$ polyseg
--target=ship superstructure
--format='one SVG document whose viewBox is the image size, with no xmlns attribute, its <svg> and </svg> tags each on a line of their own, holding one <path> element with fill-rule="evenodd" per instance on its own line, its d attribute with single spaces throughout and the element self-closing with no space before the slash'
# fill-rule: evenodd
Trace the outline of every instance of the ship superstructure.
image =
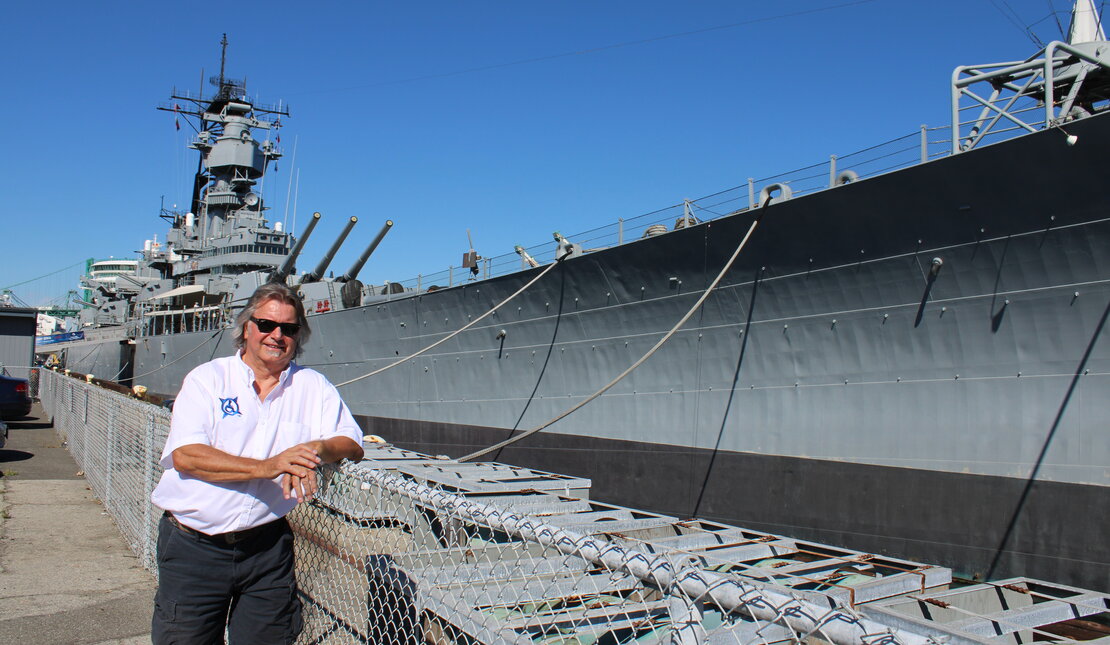
<svg viewBox="0 0 1110 645">
<path fill-rule="evenodd" d="M 183 215 L 169 213 L 172 224 L 167 240 L 167 252 L 159 258 L 163 273 L 181 283 L 199 284 L 221 276 L 261 270 L 272 271 L 283 263 L 292 246 L 289 234 L 268 225 L 262 196 L 255 189 L 270 164 L 282 156 L 274 140 L 257 141 L 253 136 L 259 131 L 267 132 L 281 126 L 280 117 L 289 115 L 287 107 L 257 105 L 247 97 L 245 81 L 227 78 L 222 59 L 220 74 L 209 81 L 217 88 L 215 94 L 205 97 L 175 91 L 171 97 L 175 105 L 159 107 L 199 121 L 198 133 L 190 147 L 200 152 L 200 165 L 195 178 L 190 212 Z M 226 36 L 223 43 L 226 56 Z"/>
<path fill-rule="evenodd" d="M 138 260 L 118 259 L 112 259 L 96 261 L 91 263 L 86 276 L 82 281 L 82 286 L 90 290 L 101 290 L 107 293 L 115 292 L 117 283 L 122 286 L 129 282 L 128 278 L 135 275 L 138 264 Z"/>
<path fill-rule="evenodd" d="M 200 153 L 188 210 L 162 207 L 159 216 L 170 226 L 161 243 L 157 235 L 145 241 L 137 260 L 110 260 L 94 263 L 82 283 L 90 292 L 88 307 L 81 312 L 80 328 L 93 336 L 124 336 L 128 338 L 195 329 L 220 327 L 244 292 L 248 294 L 289 260 L 295 239 L 277 223 L 271 225 L 259 185 L 271 164 L 282 156 L 275 139 L 268 137 L 289 114 L 287 106 L 261 105 L 249 98 L 245 81 L 228 77 L 225 68 L 228 41 L 222 40 L 220 72 L 210 78 L 212 93 L 175 91 L 159 109 L 174 113 L 178 128 L 183 119 L 197 134 L 189 146 Z M 267 135 L 262 141 L 256 138 L 259 132 Z"/>
</svg>

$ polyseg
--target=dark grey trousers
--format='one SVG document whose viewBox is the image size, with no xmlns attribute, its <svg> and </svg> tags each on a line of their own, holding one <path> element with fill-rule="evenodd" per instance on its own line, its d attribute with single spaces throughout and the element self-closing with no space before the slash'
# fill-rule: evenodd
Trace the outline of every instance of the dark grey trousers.
<svg viewBox="0 0 1110 645">
<path fill-rule="evenodd" d="M 159 581 L 152 624 L 153 645 L 210 645 L 223 643 L 225 627 L 231 645 L 269 645 L 292 644 L 301 631 L 301 604 L 296 592 L 293 561 L 293 535 L 286 521 L 281 520 L 243 541 L 230 544 L 218 537 L 211 537 L 180 528 L 164 516 L 159 523 L 158 549 Z"/>
</svg>

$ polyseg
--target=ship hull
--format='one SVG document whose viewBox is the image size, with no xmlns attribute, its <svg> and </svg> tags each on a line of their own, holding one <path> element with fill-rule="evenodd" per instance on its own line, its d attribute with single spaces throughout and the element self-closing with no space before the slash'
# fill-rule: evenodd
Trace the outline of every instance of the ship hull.
<svg viewBox="0 0 1110 645">
<path fill-rule="evenodd" d="M 592 394 L 641 356 L 694 305 L 759 213 L 761 220 L 748 246 L 695 316 L 638 370 L 579 411 L 499 455 L 499 459 L 592 477 L 597 497 L 679 515 L 693 514 L 946 565 L 973 575 L 1040 575 L 1079 586 L 1107 587 L 1105 531 L 1110 455 L 1110 349 L 1104 340 L 1110 297 L 1110 194 L 1104 187 L 1110 165 L 1110 114 L 1069 124 L 1080 143 L 1070 147 L 1054 129 L 566 261 L 490 318 L 438 348 L 382 374 L 342 385 L 343 397 L 372 431 L 406 447 L 455 456 L 546 421 Z M 439 340 L 509 296 L 540 270 L 536 269 L 437 291 L 400 297 L 311 317 L 314 333 L 300 361 L 342 384 Z M 135 346 L 135 381 L 159 392 L 174 392 L 191 366 L 232 351 L 229 333 L 195 333 L 139 339 Z"/>
</svg>

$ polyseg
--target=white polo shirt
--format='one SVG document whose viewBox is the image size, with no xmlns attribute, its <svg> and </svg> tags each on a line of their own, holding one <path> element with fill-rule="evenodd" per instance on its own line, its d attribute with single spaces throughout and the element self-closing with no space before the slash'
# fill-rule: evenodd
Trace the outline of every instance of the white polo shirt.
<svg viewBox="0 0 1110 645">
<path fill-rule="evenodd" d="M 173 468 L 172 453 L 179 447 L 191 444 L 205 444 L 232 455 L 257 459 L 269 458 L 297 444 L 344 435 L 362 446 L 362 433 L 334 386 L 319 372 L 292 364 L 280 375 L 279 383 L 262 401 L 253 389 L 254 372 L 237 354 L 230 357 L 216 359 L 199 366 L 188 374 L 174 403 L 171 427 L 160 463 L 166 469 L 152 495 L 152 501 L 156 506 L 172 512 L 182 524 L 209 535 L 242 530 L 270 522 L 287 514 L 297 503 L 296 499 L 284 499 L 280 479 L 219 483 L 211 483 L 180 473 Z"/>
</svg>

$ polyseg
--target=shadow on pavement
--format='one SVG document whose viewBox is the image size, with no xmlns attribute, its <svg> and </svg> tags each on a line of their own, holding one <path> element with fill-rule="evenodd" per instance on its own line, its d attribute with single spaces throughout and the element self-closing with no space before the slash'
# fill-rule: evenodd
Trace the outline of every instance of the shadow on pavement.
<svg viewBox="0 0 1110 645">
<path fill-rule="evenodd" d="M 33 458 L 35 454 L 19 450 L 12 450 L 0 449 L 0 463 L 5 463 L 22 461 Z"/>
<path fill-rule="evenodd" d="M 36 417 L 25 417 L 26 420 L 18 421 L 8 421 L 6 422 L 10 430 L 27 430 L 51 428 L 52 424 L 48 421 L 42 421 Z"/>
</svg>

